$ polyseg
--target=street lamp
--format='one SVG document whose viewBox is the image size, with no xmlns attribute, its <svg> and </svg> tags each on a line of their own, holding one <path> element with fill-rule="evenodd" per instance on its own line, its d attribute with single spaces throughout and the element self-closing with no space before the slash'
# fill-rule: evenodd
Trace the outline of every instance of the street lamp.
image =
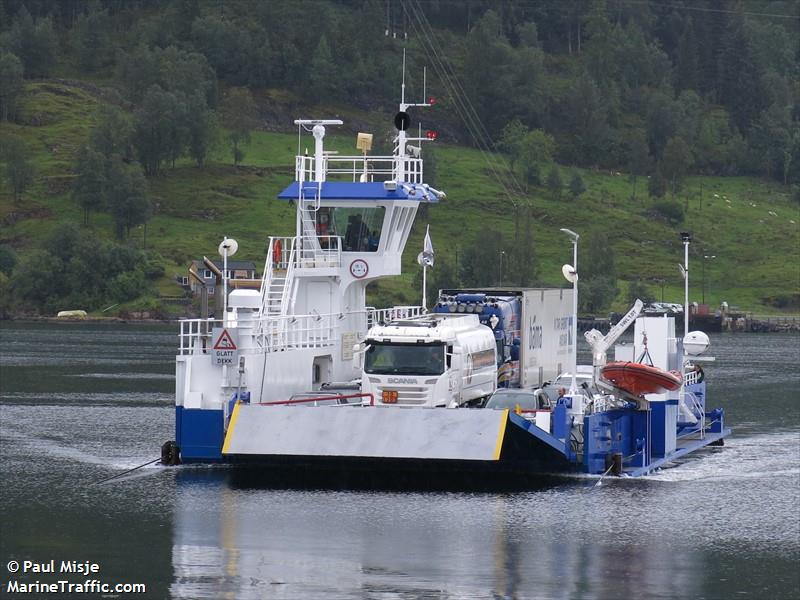
<svg viewBox="0 0 800 600">
<path fill-rule="evenodd" d="M 701 270 L 702 288 L 701 296 L 702 304 L 705 304 L 705 262 L 710 259 L 714 259 L 717 257 L 714 255 L 703 255 L 702 268 Z"/>
<path fill-rule="evenodd" d="M 223 290 L 223 317 L 227 322 L 227 291 L 229 275 L 228 270 L 228 257 L 232 256 L 238 251 L 238 244 L 235 239 L 225 236 L 218 248 L 218 252 L 223 258 L 223 270 L 222 274 Z"/>
<path fill-rule="evenodd" d="M 688 334 L 689 322 L 689 302 L 688 298 L 689 288 L 689 246 L 692 240 L 691 232 L 680 232 L 681 239 L 684 246 L 684 264 L 679 266 L 684 282 L 684 340 Z"/>
<path fill-rule="evenodd" d="M 573 263 L 570 270 L 565 266 L 562 270 L 566 278 L 573 283 L 573 309 L 572 338 L 574 343 L 572 358 L 572 377 L 570 390 L 570 394 L 575 394 L 577 391 L 576 377 L 577 367 L 577 320 L 578 282 L 577 259 L 579 234 L 565 228 L 561 228 L 560 231 L 566 234 L 571 238 L 573 246 Z"/>
<path fill-rule="evenodd" d="M 501 250 L 500 253 L 500 259 L 499 280 L 499 287 L 503 286 L 502 280 L 503 282 L 503 265 L 504 257 L 506 253 L 504 253 L 506 252 Z"/>
</svg>

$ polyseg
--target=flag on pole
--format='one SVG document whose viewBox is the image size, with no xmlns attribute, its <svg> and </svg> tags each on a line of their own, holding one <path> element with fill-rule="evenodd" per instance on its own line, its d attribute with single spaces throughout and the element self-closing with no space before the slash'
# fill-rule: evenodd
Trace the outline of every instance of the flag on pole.
<svg viewBox="0 0 800 600">
<path fill-rule="evenodd" d="M 434 251 L 429 232 L 429 224 L 426 230 L 424 241 L 423 251 L 418 255 L 417 260 L 420 265 L 426 267 L 433 267 L 434 263 Z"/>
</svg>

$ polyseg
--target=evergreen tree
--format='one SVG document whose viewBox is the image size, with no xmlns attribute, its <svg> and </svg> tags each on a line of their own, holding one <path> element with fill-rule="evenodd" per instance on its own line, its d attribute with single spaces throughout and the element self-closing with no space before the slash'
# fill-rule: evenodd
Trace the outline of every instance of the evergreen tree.
<svg viewBox="0 0 800 600">
<path fill-rule="evenodd" d="M 504 256 L 508 259 L 504 269 L 503 284 L 512 285 L 523 287 L 531 287 L 536 283 L 537 275 L 537 267 L 533 236 L 533 220 L 532 207 L 528 204 L 515 206 L 514 223 L 515 228 L 513 244 L 506 247 Z"/>
<path fill-rule="evenodd" d="M 129 236 L 132 228 L 138 225 L 146 223 L 150 217 L 151 207 L 147 195 L 147 187 L 143 172 L 138 163 L 127 165 L 118 158 L 113 158 L 108 179 L 108 196 L 109 208 L 114 224 L 117 239 L 123 239 Z"/>
<path fill-rule="evenodd" d="M 723 38 L 719 62 L 719 78 L 718 89 L 721 102 L 728 107 L 734 122 L 742 131 L 747 130 L 767 105 L 768 94 L 763 84 L 763 78 L 752 51 L 750 42 L 745 31 L 745 22 L 742 5 L 738 3 L 735 13 L 731 16 L 727 30 Z"/>
<path fill-rule="evenodd" d="M 675 78 L 676 87 L 680 90 L 689 89 L 698 89 L 697 83 L 699 75 L 699 51 L 692 18 L 688 15 L 685 20 L 685 25 L 679 41 Z"/>
<path fill-rule="evenodd" d="M 648 192 L 650 196 L 659 198 L 663 197 L 666 192 L 667 184 L 662 172 L 660 163 L 658 164 L 653 174 L 648 181 Z"/>
<path fill-rule="evenodd" d="M 776 177 L 784 183 L 788 184 L 789 169 L 796 141 L 794 138 L 798 125 L 792 121 L 789 107 L 774 104 L 763 112 L 754 124 L 750 133 L 750 145 L 760 173 L 767 177 Z"/>
<path fill-rule="evenodd" d="M 84 225 L 88 225 L 90 212 L 100 210 L 106 206 L 106 159 L 102 153 L 87 147 L 82 147 L 78 154 L 76 168 L 76 176 L 72 192 L 72 197 L 84 211 Z"/>
<path fill-rule="evenodd" d="M 6 275 L 11 275 L 17 262 L 17 258 L 16 254 L 10 246 L 5 244 L 0 244 L 0 273 L 4 273 Z"/>
<path fill-rule="evenodd" d="M 657 90 L 648 98 L 646 111 L 647 135 L 651 153 L 655 157 L 660 157 L 668 140 L 676 134 L 679 122 L 679 113 L 678 108 L 670 96 L 663 92 Z"/>
<path fill-rule="evenodd" d="M 651 161 L 645 132 L 640 129 L 636 129 L 629 132 L 626 139 L 627 153 L 627 167 L 630 175 L 630 179 L 633 184 L 632 199 L 636 200 L 636 185 L 639 176 L 646 175 L 649 170 Z"/>
<path fill-rule="evenodd" d="M 608 160 L 612 136 L 608 123 L 609 103 L 616 101 L 612 98 L 616 93 L 613 86 L 604 94 L 592 78 L 585 75 L 574 79 L 562 105 L 558 110 L 565 129 L 569 134 L 570 144 L 560 144 L 560 161 L 594 165 Z"/>
<path fill-rule="evenodd" d="M 35 21 L 23 4 L 15 18 L 10 30 L 5 37 L 5 46 L 23 62 L 25 76 L 31 77 L 44 77 L 48 75 L 55 61 L 56 49 L 56 37 L 51 20 L 48 18 Z"/>
<path fill-rule="evenodd" d="M 338 71 L 325 35 L 322 35 L 312 56 L 306 81 L 306 95 L 313 101 L 321 101 L 336 97 L 338 90 Z"/>
<path fill-rule="evenodd" d="M 226 95 L 220 107 L 224 124 L 228 130 L 228 139 L 231 145 L 234 164 L 238 164 L 244 157 L 244 152 L 240 145 L 250 142 L 250 132 L 257 126 L 257 118 L 255 102 L 249 90 L 245 88 L 231 88 Z"/>
<path fill-rule="evenodd" d="M 92 149 L 100 153 L 106 160 L 110 160 L 112 156 L 117 155 L 127 160 L 131 159 L 133 155 L 131 143 L 133 132 L 133 125 L 130 115 L 114 105 L 103 104 L 97 110 L 95 117 L 95 124 L 90 132 L 89 138 Z"/>
<path fill-rule="evenodd" d="M 0 52 L 0 121 L 7 121 L 14 120 L 18 103 L 18 99 L 23 87 L 23 76 L 24 70 L 21 61 L 13 53 Z"/>
<path fill-rule="evenodd" d="M 551 166 L 547 179 L 547 187 L 551 194 L 554 200 L 560 200 L 563 188 L 563 182 L 558 168 L 555 164 Z"/>
<path fill-rule="evenodd" d="M 199 107 L 189 111 L 190 118 L 188 123 L 189 145 L 189 154 L 200 168 L 205 166 L 206 160 L 209 154 L 218 142 L 219 130 L 215 111 Z"/>
<path fill-rule="evenodd" d="M 586 187 L 584 182 L 579 172 L 574 171 L 569 185 L 570 193 L 573 199 L 576 199 L 580 196 L 586 191 Z"/>
<path fill-rule="evenodd" d="M 584 60 L 587 66 L 588 73 L 597 84 L 606 88 L 617 78 L 619 65 L 614 59 L 615 50 L 620 41 L 621 31 L 609 22 L 606 13 L 605 1 L 601 0 L 592 4 L 585 19 L 585 30 L 588 38 L 583 48 Z"/>
<path fill-rule="evenodd" d="M 3 173 L 12 190 L 15 204 L 19 204 L 25 191 L 34 180 L 34 168 L 28 158 L 26 146 L 22 139 L 12 134 L 6 134 L 0 140 L 0 158 L 6 164 Z"/>
<path fill-rule="evenodd" d="M 675 137 L 668 140 L 664 153 L 661 168 L 663 174 L 669 183 L 673 197 L 678 191 L 693 162 L 693 158 L 691 150 L 684 140 L 680 137 Z"/>
<path fill-rule="evenodd" d="M 508 258 L 501 233 L 495 230 L 487 229 L 475 235 L 462 254 L 459 266 L 459 276 L 463 286 L 494 286 L 503 284 L 503 269 L 508 269 Z"/>
<path fill-rule="evenodd" d="M 518 119 L 513 119 L 504 126 L 499 141 L 497 145 L 500 150 L 507 154 L 510 167 L 513 172 L 522 152 L 523 141 L 529 129 Z"/>
<path fill-rule="evenodd" d="M 173 93 L 166 92 L 157 85 L 153 85 L 146 93 L 139 108 L 134 112 L 134 133 L 133 138 L 139 159 L 148 175 L 156 175 L 159 171 L 163 162 L 179 155 L 181 136 L 181 126 L 185 113 L 185 107 Z"/>
<path fill-rule="evenodd" d="M 528 185 L 537 185 L 541 184 L 540 173 L 541 166 L 552 162 L 552 157 L 556 147 L 553 137 L 541 130 L 533 130 L 526 133 L 519 142 L 518 147 L 518 163 L 521 168 L 524 179 Z"/>
<path fill-rule="evenodd" d="M 579 288 L 579 301 L 581 310 L 594 313 L 607 307 L 614 299 L 618 291 L 616 282 L 617 278 L 614 251 L 606 234 L 598 230 L 594 230 L 589 232 L 585 239 L 582 252 L 584 256 L 592 257 L 592 261 L 583 261 L 585 266 L 580 267 L 578 284 Z"/>
<path fill-rule="evenodd" d="M 508 92 L 512 88 L 509 71 L 512 63 L 513 52 L 503 31 L 502 22 L 499 15 L 491 9 L 486 11 L 476 23 L 465 39 L 465 52 L 463 72 L 465 92 L 474 106 L 479 119 L 485 124 L 488 130 L 499 130 L 505 122 L 498 120 L 504 115 L 509 115 L 508 107 L 514 94 Z"/>
<path fill-rule="evenodd" d="M 87 13 L 79 18 L 77 24 L 72 30 L 72 36 L 79 65 L 84 69 L 91 72 L 109 66 L 113 58 L 113 46 L 111 40 L 111 22 L 107 9 L 102 9 L 98 1 L 94 0 L 88 4 Z"/>
</svg>

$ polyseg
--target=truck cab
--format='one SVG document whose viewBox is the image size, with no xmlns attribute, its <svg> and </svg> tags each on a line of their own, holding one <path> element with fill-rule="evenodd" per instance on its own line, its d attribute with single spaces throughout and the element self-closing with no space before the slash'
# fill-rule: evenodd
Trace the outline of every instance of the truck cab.
<svg viewBox="0 0 800 600">
<path fill-rule="evenodd" d="M 363 347 L 362 392 L 373 394 L 377 405 L 410 405 L 432 407 L 453 407 L 478 403 L 495 391 L 497 378 L 496 345 L 491 329 L 481 324 L 476 314 L 430 314 L 373 327 L 369 331 Z"/>
</svg>

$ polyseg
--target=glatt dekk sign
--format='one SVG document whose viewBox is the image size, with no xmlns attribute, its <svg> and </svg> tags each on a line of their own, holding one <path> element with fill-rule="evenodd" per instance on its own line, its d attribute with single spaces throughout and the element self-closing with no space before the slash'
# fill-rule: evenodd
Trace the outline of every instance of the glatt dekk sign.
<svg viewBox="0 0 800 600">
<path fill-rule="evenodd" d="M 237 331 L 224 328 L 214 328 L 212 331 L 212 363 L 216 365 L 225 365 L 232 366 L 238 363 L 238 348 Z"/>
</svg>

